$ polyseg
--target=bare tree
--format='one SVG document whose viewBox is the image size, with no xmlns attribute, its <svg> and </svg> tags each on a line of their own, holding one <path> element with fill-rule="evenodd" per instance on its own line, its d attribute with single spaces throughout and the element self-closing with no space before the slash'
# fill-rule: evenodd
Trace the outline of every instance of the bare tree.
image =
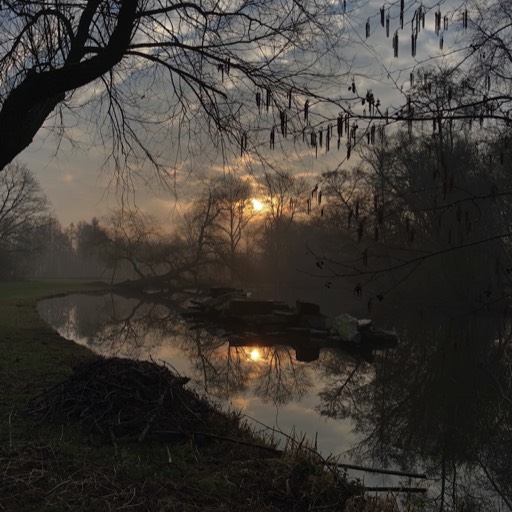
<svg viewBox="0 0 512 512">
<path fill-rule="evenodd" d="M 219 269 L 223 270 L 227 269 L 233 278 L 236 273 L 238 260 L 241 255 L 241 242 L 246 239 L 246 232 L 253 217 L 253 212 L 250 200 L 251 196 L 251 186 L 249 182 L 231 173 L 202 186 L 200 195 L 189 207 L 177 229 L 176 235 L 181 241 L 189 262 L 189 266 L 196 279 L 210 277 L 216 272 L 219 277 Z"/>
<path fill-rule="evenodd" d="M 5 0 L 0 11 L 0 170 L 28 146 L 46 121 L 51 118 L 58 137 L 69 135 L 66 129 L 72 118 L 90 121 L 100 142 L 110 142 L 110 155 L 118 168 L 139 167 L 141 157 L 159 167 L 161 153 L 170 147 L 176 158 L 181 160 L 187 152 L 201 145 L 200 134 L 228 134 L 241 153 L 256 147 L 259 142 L 251 140 L 248 132 L 259 112 L 270 112 L 269 130 L 279 120 L 282 136 L 286 137 L 287 127 L 298 120 L 297 109 L 287 116 L 286 109 L 304 104 L 304 94 L 313 93 L 320 100 L 320 88 L 337 75 L 326 62 L 342 33 L 341 10 L 329 1 L 247 0 L 220 3 L 213 0 L 185 2 L 161 2 L 157 0 L 89 0 L 82 2 L 63 2 L 59 0 Z M 240 112 L 245 104 L 247 108 L 244 117 Z"/>
<path fill-rule="evenodd" d="M 472 2 L 468 14 L 469 20 L 467 24 L 469 31 L 470 44 L 467 49 L 467 57 L 470 62 L 469 77 L 479 93 L 484 113 L 498 117 L 504 116 L 508 121 L 512 92 L 511 81 L 512 75 L 512 7 L 507 0 L 488 0 L 484 2 Z"/>
<path fill-rule="evenodd" d="M 50 217 L 48 202 L 37 181 L 29 169 L 18 163 L 8 165 L 0 177 L 0 253 L 2 254 L 4 275 L 7 268 L 19 266 L 27 255 L 32 254 L 43 246 L 44 242 L 37 234 L 38 228 L 49 222 Z"/>
<path fill-rule="evenodd" d="M 29 145 L 45 122 L 52 117 L 57 136 L 64 136 L 71 121 L 89 119 L 99 140 L 110 143 L 110 154 L 117 167 L 140 168 L 140 157 L 163 169 L 161 158 L 169 149 L 178 162 L 204 144 L 200 134 L 206 133 L 224 148 L 218 134 L 228 134 L 240 154 L 278 143 L 278 139 L 302 132 L 315 148 L 328 147 L 332 136 L 347 131 L 349 147 L 379 122 L 434 118 L 435 113 L 407 100 L 400 107 L 386 109 L 370 90 L 358 90 L 355 82 L 339 94 L 340 77 L 346 82 L 348 66 L 340 66 L 342 52 L 347 52 L 346 20 L 355 14 L 345 12 L 343 5 L 325 0 L 307 2 L 300 0 L 241 0 L 222 4 L 212 0 L 165 3 L 154 0 L 90 0 L 70 3 L 59 0 L 5 0 L 0 13 L 0 169 Z M 489 0 L 484 7 L 476 2 L 467 2 L 446 14 L 445 24 L 459 22 L 467 31 L 465 60 L 477 59 L 480 71 L 470 68 L 465 79 L 475 94 L 458 104 L 454 101 L 443 108 L 443 115 L 468 117 L 468 107 L 483 108 L 486 116 L 507 120 L 510 107 L 510 7 L 505 0 Z M 308 120 L 308 113 L 324 100 L 337 107 L 333 114 Z M 429 84 L 428 74 L 412 67 L 410 82 Z M 417 32 L 421 18 L 435 11 L 422 6 L 413 13 Z M 368 125 L 357 130 L 352 121 L 360 119 Z M 438 16 L 436 12 L 436 32 L 441 41 Z M 454 67 L 464 70 L 464 59 Z M 348 108 L 362 103 L 361 111 Z M 400 30 L 404 30 L 402 9 Z M 262 122 L 260 113 L 269 113 Z"/>
<path fill-rule="evenodd" d="M 252 186 L 248 180 L 238 177 L 234 173 L 229 173 L 216 180 L 213 185 L 213 196 L 218 212 L 214 225 L 213 240 L 213 248 L 226 267 L 230 270 L 232 279 L 237 276 L 237 257 L 240 251 L 240 245 L 246 233 L 247 228 L 254 217 L 254 211 L 251 200 L 252 196 Z"/>
<path fill-rule="evenodd" d="M 348 165 L 354 150 L 363 141 L 373 144 L 394 131 L 394 126 L 406 126 L 409 130 L 430 127 L 435 131 L 440 124 L 452 123 L 454 128 L 464 123 L 485 138 L 487 131 L 493 131 L 499 126 L 505 129 L 510 123 L 512 108 L 512 91 L 510 79 L 512 75 L 512 15 L 510 2 L 503 0 L 466 0 L 456 3 L 445 1 L 419 5 L 413 11 L 413 3 L 405 9 L 405 2 L 392 2 L 386 7 L 367 8 L 366 48 L 370 50 L 374 68 L 362 77 L 355 75 L 349 87 L 353 102 L 339 104 L 321 119 L 317 115 L 303 132 L 303 140 L 309 144 L 317 154 L 324 148 L 326 152 L 335 145 L 330 139 L 337 138 L 337 149 L 344 151 L 334 170 L 340 170 L 342 165 Z M 432 42 L 432 27 L 440 47 L 416 59 L 416 48 L 426 36 Z M 412 60 L 403 55 L 404 39 L 411 45 Z M 395 58 L 401 57 L 397 67 L 386 60 L 393 52 Z M 384 33 L 389 39 L 389 47 L 382 46 Z M 373 26 L 373 18 L 380 18 L 381 26 Z M 395 89 L 394 96 L 389 101 L 389 89 Z M 385 91 L 387 99 L 379 98 L 379 93 Z M 378 67 L 384 72 L 379 75 Z"/>
<path fill-rule="evenodd" d="M 179 229 L 179 235 L 183 240 L 190 258 L 197 270 L 196 277 L 199 273 L 199 269 L 203 275 L 205 270 L 210 270 L 209 266 L 217 264 L 217 257 L 214 250 L 214 227 L 220 212 L 220 206 L 214 196 L 214 191 L 207 189 L 199 198 L 195 200 L 190 209 L 184 216 L 182 229 Z"/>
<path fill-rule="evenodd" d="M 112 214 L 107 225 L 107 232 L 110 243 L 108 248 L 107 257 L 114 262 L 114 275 L 118 265 L 124 262 L 138 279 L 142 280 L 147 277 L 157 275 L 162 262 L 157 260 L 155 254 L 160 238 L 160 233 L 154 219 L 144 215 L 140 212 L 133 210 L 128 211 L 117 211 Z"/>
<path fill-rule="evenodd" d="M 4 173 L 0 174 L 0 237 L 3 245 L 12 245 L 19 239 L 34 225 L 46 219 L 49 209 L 47 200 L 36 179 L 29 169 L 20 164 L 10 164 L 6 169 Z"/>
<path fill-rule="evenodd" d="M 305 178 L 294 176 L 291 171 L 272 172 L 267 170 L 260 180 L 260 186 L 267 206 L 264 229 L 264 244 L 268 269 L 272 281 L 279 281 L 284 275 L 285 269 L 289 267 L 286 263 L 286 258 L 291 256 L 293 243 L 291 239 L 297 224 L 297 218 L 300 213 L 310 212 L 314 194 L 309 194 L 310 189 Z M 318 202 L 318 196 L 315 194 L 314 201 Z"/>
<path fill-rule="evenodd" d="M 483 97 L 477 68 L 473 77 L 468 77 L 464 69 L 442 68 L 436 73 L 424 70 L 420 80 L 412 84 L 407 96 L 407 104 L 400 114 L 403 129 L 367 131 L 366 136 L 358 140 L 356 155 L 360 158 L 359 165 L 348 171 L 340 167 L 321 176 L 321 188 L 327 197 L 326 218 L 341 236 L 338 244 L 338 257 L 335 246 L 330 252 L 317 251 L 325 272 L 329 262 L 331 274 L 352 280 L 356 297 L 365 297 L 369 308 L 416 273 L 424 277 L 413 287 L 419 295 L 423 288 L 479 300 L 488 298 L 499 299 L 509 281 L 510 237 L 510 179 L 507 169 L 510 165 L 509 134 L 507 125 L 502 123 L 504 105 Z M 350 251 L 339 247 L 351 240 Z M 433 276 L 439 281 L 433 286 Z"/>
<path fill-rule="evenodd" d="M 211 195 L 198 200 L 186 214 L 173 233 L 166 232 L 158 221 L 153 217 L 135 209 L 128 209 L 114 212 L 108 220 L 98 237 L 100 244 L 97 251 L 113 269 L 112 280 L 119 278 L 119 273 L 130 279 L 120 284 L 138 291 L 148 288 L 171 288 L 192 281 L 197 283 L 211 274 L 212 268 L 220 264 L 218 255 L 214 249 L 217 218 L 220 214 L 218 201 Z"/>
</svg>

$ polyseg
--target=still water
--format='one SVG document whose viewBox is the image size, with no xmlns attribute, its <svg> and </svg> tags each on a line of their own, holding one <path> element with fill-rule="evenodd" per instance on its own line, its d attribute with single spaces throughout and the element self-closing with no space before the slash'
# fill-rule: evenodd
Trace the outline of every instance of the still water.
<svg viewBox="0 0 512 512">
<path fill-rule="evenodd" d="M 430 476 L 429 486 L 435 488 L 438 507 L 455 503 L 478 510 L 496 507 L 496 496 L 500 496 L 499 507 L 505 510 L 512 499 L 512 360 L 510 323 L 504 312 L 463 314 L 418 311 L 395 316 L 394 323 L 401 340 L 396 348 L 375 352 L 371 360 L 333 348 L 321 350 L 318 359 L 306 363 L 297 360 L 294 348 L 284 345 L 266 347 L 230 346 L 227 334 L 218 329 L 190 326 L 173 305 L 108 295 L 73 295 L 39 302 L 38 310 L 43 319 L 65 337 L 87 346 L 99 354 L 166 362 L 181 374 L 191 378 L 196 389 L 227 407 L 235 407 L 255 421 L 286 433 L 304 434 L 316 443 L 321 453 L 339 455 L 342 461 L 425 472 Z M 390 477 L 362 475 L 356 474 L 372 485 L 390 485 Z"/>
<path fill-rule="evenodd" d="M 313 440 L 316 436 L 319 447 L 326 453 L 342 454 L 354 446 L 359 438 L 353 431 L 353 424 L 349 418 L 342 421 L 321 416 L 317 410 L 320 406 L 318 394 L 332 386 L 346 373 L 352 371 L 355 360 L 346 353 L 321 352 L 319 359 L 310 363 L 302 363 L 296 360 L 295 351 L 288 346 L 260 347 L 234 347 L 229 345 L 228 336 L 200 328 L 192 329 L 177 310 L 157 303 L 142 302 L 112 294 L 100 296 L 78 294 L 41 301 L 38 305 L 38 310 L 43 319 L 64 337 L 84 345 L 102 355 L 154 360 L 165 362 L 181 374 L 190 377 L 195 388 L 222 403 L 240 409 L 249 417 L 288 433 L 295 429 L 297 434 L 305 433 Z"/>
</svg>

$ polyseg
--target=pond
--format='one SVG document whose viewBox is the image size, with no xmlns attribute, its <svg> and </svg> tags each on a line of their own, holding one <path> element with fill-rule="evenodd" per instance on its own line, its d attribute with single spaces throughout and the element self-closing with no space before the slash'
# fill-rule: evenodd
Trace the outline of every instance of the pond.
<svg viewBox="0 0 512 512">
<path fill-rule="evenodd" d="M 508 315 L 500 312 L 474 314 L 418 311 L 394 316 L 393 321 L 400 339 L 397 347 L 373 352 L 371 358 L 332 347 L 321 349 L 318 358 L 308 362 L 297 360 L 295 349 L 285 343 L 262 347 L 230 343 L 228 334 L 219 329 L 189 323 L 172 304 L 107 295 L 72 295 L 40 301 L 38 310 L 43 319 L 65 337 L 87 346 L 99 354 L 165 362 L 181 374 L 190 377 L 195 388 L 224 406 L 240 409 L 258 426 L 265 425 L 287 434 L 306 435 L 322 453 L 339 455 L 341 461 L 380 467 L 388 467 L 428 473 L 430 486 L 437 495 L 436 506 L 453 503 L 481 510 L 488 501 L 495 507 L 497 495 L 502 506 L 512 502 L 511 470 L 512 466 L 512 371 L 511 330 Z M 368 485 L 396 485 L 397 478 L 356 472 L 352 476 L 362 477 Z M 423 481 L 412 481 L 408 485 L 424 485 Z"/>
</svg>

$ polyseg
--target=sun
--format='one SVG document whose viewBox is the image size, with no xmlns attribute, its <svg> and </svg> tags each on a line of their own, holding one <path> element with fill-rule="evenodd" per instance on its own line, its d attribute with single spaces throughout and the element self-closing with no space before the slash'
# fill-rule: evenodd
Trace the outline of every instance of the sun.
<svg viewBox="0 0 512 512">
<path fill-rule="evenodd" d="M 253 361 L 257 361 L 261 359 L 261 354 L 259 349 L 255 348 L 250 352 L 250 359 Z"/>
<path fill-rule="evenodd" d="M 264 204 L 260 200 L 256 198 L 252 198 L 252 201 L 253 209 L 258 212 L 262 211 L 264 208 Z"/>
</svg>

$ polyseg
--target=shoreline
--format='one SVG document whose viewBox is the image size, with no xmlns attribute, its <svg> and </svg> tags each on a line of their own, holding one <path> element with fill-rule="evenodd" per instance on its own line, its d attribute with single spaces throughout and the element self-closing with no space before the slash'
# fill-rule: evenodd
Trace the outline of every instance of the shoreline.
<svg viewBox="0 0 512 512">
<path fill-rule="evenodd" d="M 291 439 L 281 455 L 274 452 L 271 439 L 259 439 L 241 418 L 217 413 L 223 423 L 212 427 L 220 430 L 209 438 L 183 435 L 177 443 L 141 437 L 140 441 L 101 438 L 97 432 L 84 430 L 80 422 L 50 414 L 41 419 L 24 414 L 30 400 L 73 376 L 73 368 L 78 364 L 90 363 L 98 358 L 89 349 L 64 339 L 43 322 L 36 310 L 37 300 L 60 294 L 98 290 L 104 285 L 79 281 L 38 281 L 0 284 L 0 322 L 2 362 L 0 369 L 2 426 L 0 430 L 1 456 L 9 467 L 1 478 L 0 503 L 5 509 L 28 510 L 69 510 L 70 504 L 80 510 L 117 510 L 129 505 L 135 510 L 305 510 L 320 506 L 324 510 L 340 510 L 346 502 L 364 494 L 362 486 L 348 482 L 339 471 L 327 468 L 324 459 L 300 441 Z M 38 478 L 34 480 L 33 468 L 39 468 Z"/>
</svg>

